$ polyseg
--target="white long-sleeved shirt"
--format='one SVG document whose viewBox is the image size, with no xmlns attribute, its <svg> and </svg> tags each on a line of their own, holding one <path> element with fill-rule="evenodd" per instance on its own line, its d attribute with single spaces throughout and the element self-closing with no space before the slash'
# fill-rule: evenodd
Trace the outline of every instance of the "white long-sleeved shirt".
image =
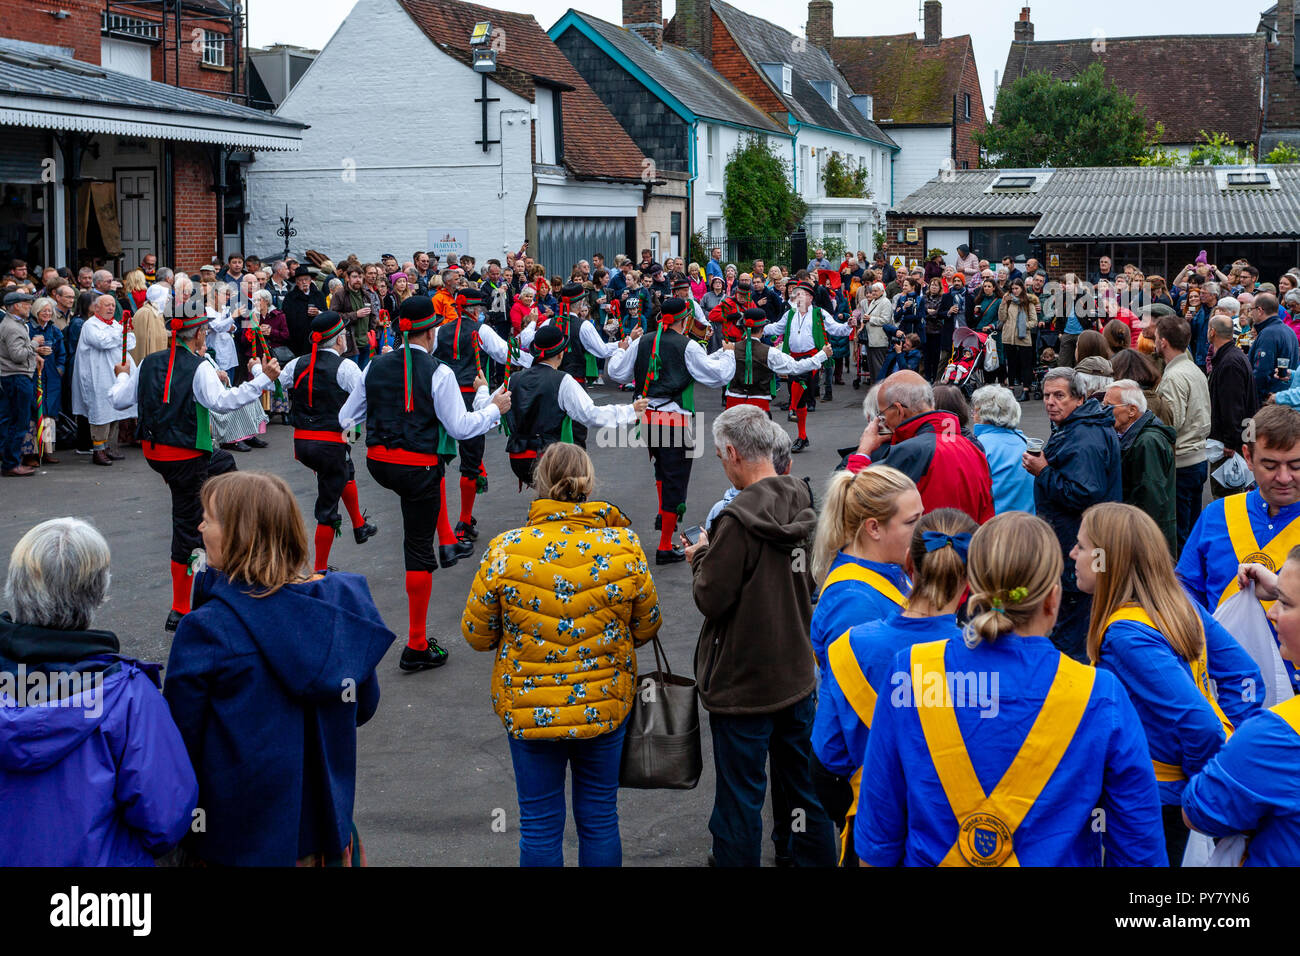
<svg viewBox="0 0 1300 956">
<path fill-rule="evenodd" d="M 729 384 L 735 373 L 735 356 L 731 350 L 722 349 L 710 354 L 694 340 L 689 340 L 684 355 L 688 373 L 694 381 L 707 387 L 721 388 Z M 608 379 L 621 384 L 633 383 L 635 379 L 635 363 L 640 339 L 626 350 L 620 350 L 606 363 L 605 374 Z M 662 399 L 652 399 L 650 409 L 657 411 L 690 414 L 676 402 Z"/>
<path fill-rule="evenodd" d="M 586 390 L 569 374 L 565 373 L 558 390 L 558 402 L 561 408 L 569 418 L 586 426 L 598 428 L 611 428 L 634 423 L 638 417 L 632 404 L 616 404 L 596 405 L 590 398 Z"/>
<path fill-rule="evenodd" d="M 580 341 L 585 351 L 599 359 L 608 359 L 620 350 L 618 341 L 607 342 L 602 339 L 591 320 L 583 319 L 579 329 Z M 537 330 L 554 321 L 553 317 L 545 317 L 539 323 L 533 322 L 521 330 L 520 339 L 521 348 L 525 350 L 530 349 Z"/>
<path fill-rule="evenodd" d="M 340 388 L 349 394 L 353 393 L 363 380 L 362 370 L 350 359 L 344 358 L 339 364 L 336 374 L 336 381 Z M 300 362 L 304 371 L 310 361 L 310 354 L 296 357 L 282 368 L 281 377 L 282 384 L 286 390 L 295 384 Z M 339 354 L 335 349 L 326 349 L 322 351 L 330 351 Z"/>
<path fill-rule="evenodd" d="M 803 375 L 820 367 L 829 358 L 824 350 L 818 350 L 814 355 L 801 359 L 796 359 L 773 347 L 768 349 L 766 364 L 777 375 Z M 742 342 L 736 345 L 737 353 L 736 361 L 738 370 L 743 361 L 744 343 Z M 738 397 L 745 397 L 743 393 L 735 392 L 728 388 L 726 394 Z"/>
<path fill-rule="evenodd" d="M 791 316 L 789 340 L 786 344 L 790 352 L 801 352 L 810 351 L 816 347 L 813 335 L 813 312 L 817 307 L 813 306 L 804 314 L 793 308 L 779 319 L 765 326 L 763 334 L 775 336 L 784 334 L 787 317 Z M 822 309 L 823 327 L 826 332 L 839 336 L 848 336 L 851 332 L 851 327 L 839 322 Z"/>
<path fill-rule="evenodd" d="M 507 364 L 509 355 L 508 345 L 492 327 L 484 322 L 480 322 L 477 327 L 480 349 L 496 362 L 503 365 Z M 522 369 L 532 366 L 533 358 L 521 340 L 520 351 L 509 364 Z M 432 348 L 437 349 L 438 334 L 444 326 L 440 326 L 434 330 Z"/>
<path fill-rule="evenodd" d="M 233 411 L 259 399 L 262 391 L 271 388 L 274 382 L 262 372 L 260 364 L 254 364 L 254 379 L 233 388 L 228 388 L 221 382 L 216 368 L 210 362 L 201 362 L 195 372 L 192 385 L 192 393 L 196 402 L 211 411 L 222 413 Z M 126 410 L 138 402 L 138 388 L 139 366 L 134 366 L 129 373 L 119 373 L 109 391 L 109 400 L 116 409 Z"/>
<path fill-rule="evenodd" d="M 501 413 L 495 404 L 491 404 L 486 385 L 477 390 L 473 411 L 466 411 L 460 388 L 450 367 L 441 363 L 433 374 L 431 392 L 439 422 L 452 438 L 462 440 L 483 435 L 498 423 Z M 345 428 L 365 420 L 367 411 L 366 387 L 360 387 L 353 390 L 339 413 L 340 425 Z M 373 366 L 371 362 L 361 375 L 363 384 Z M 412 344 L 410 348 L 420 351 L 428 351 L 422 347 Z"/>
</svg>

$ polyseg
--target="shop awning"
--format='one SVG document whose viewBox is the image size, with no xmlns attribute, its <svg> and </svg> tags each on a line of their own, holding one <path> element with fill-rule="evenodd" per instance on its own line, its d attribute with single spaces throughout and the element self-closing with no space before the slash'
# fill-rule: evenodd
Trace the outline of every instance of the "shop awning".
<svg viewBox="0 0 1300 956">
<path fill-rule="evenodd" d="M 49 130 L 107 134 L 219 145 L 248 150 L 298 150 L 305 125 L 210 96 L 125 74 L 74 59 L 52 48 L 0 38 L 0 125 Z"/>
</svg>

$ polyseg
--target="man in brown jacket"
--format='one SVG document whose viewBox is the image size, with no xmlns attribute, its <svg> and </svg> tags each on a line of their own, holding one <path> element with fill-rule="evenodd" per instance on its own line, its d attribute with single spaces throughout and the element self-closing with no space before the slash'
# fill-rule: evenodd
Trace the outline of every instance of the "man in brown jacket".
<svg viewBox="0 0 1300 956">
<path fill-rule="evenodd" d="M 778 863 L 788 854 L 795 866 L 834 866 L 834 829 L 816 796 L 809 770 L 816 676 L 809 634 L 814 586 L 807 553 L 817 523 L 811 493 L 803 480 L 775 472 L 772 461 L 779 428 L 756 406 L 742 405 L 725 410 L 713 423 L 714 444 L 727 477 L 739 492 L 714 518 L 712 538 L 702 531 L 698 543 L 685 549 L 693 570 L 693 598 L 705 619 L 696 652 L 695 669 L 701 699 L 710 716 L 716 774 L 715 803 L 709 826 L 713 839 L 713 855 L 718 866 L 758 866 L 761 861 L 766 766 L 770 757 Z"/>
</svg>

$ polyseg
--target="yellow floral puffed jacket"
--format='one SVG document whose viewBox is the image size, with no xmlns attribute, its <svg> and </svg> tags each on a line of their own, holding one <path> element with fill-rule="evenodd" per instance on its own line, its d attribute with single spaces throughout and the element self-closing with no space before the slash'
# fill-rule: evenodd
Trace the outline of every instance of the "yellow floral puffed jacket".
<svg viewBox="0 0 1300 956">
<path fill-rule="evenodd" d="M 490 687 L 494 708 L 509 734 L 522 739 L 589 738 L 617 729 L 628 714 L 635 693 L 636 657 L 634 647 L 650 640 L 660 629 L 661 619 L 657 594 L 641 544 L 619 509 L 606 502 L 577 503 L 538 498 L 531 507 L 527 526 L 497 535 L 487 547 L 468 598 L 462 622 L 463 635 L 474 650 L 497 652 Z"/>
</svg>

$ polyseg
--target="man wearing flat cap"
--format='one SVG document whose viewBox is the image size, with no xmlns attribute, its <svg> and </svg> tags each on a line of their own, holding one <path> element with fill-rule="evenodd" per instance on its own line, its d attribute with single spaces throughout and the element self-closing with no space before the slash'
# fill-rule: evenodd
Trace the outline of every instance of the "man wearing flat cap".
<svg viewBox="0 0 1300 956">
<path fill-rule="evenodd" d="M 32 475 L 36 469 L 21 464 L 22 439 L 27 430 L 34 401 L 35 386 L 34 375 L 40 363 L 36 345 L 32 341 L 27 325 L 28 315 L 34 296 L 22 291 L 12 291 L 5 294 L 3 301 L 4 314 L 0 319 L 0 474 L 6 477 L 23 477 Z"/>
</svg>

